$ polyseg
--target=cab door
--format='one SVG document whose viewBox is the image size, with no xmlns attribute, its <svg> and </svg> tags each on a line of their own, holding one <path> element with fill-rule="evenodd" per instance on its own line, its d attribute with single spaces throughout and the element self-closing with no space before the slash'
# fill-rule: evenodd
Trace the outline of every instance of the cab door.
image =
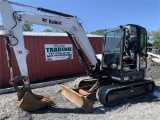
<svg viewBox="0 0 160 120">
<path fill-rule="evenodd" d="M 139 37 L 140 35 L 139 40 L 139 52 L 140 56 L 139 59 L 139 66 L 140 70 L 145 70 L 147 67 L 147 33 L 145 29 L 144 28 L 140 28 L 140 33 Z"/>
</svg>

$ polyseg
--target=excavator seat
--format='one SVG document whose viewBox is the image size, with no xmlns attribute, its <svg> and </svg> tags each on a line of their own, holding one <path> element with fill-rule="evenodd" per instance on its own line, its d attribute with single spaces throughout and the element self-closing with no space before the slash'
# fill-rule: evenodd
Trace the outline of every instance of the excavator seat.
<svg viewBox="0 0 160 120">
<path fill-rule="evenodd" d="M 51 104 L 53 104 L 53 102 L 51 98 L 50 97 L 34 94 L 31 90 L 28 80 L 29 79 L 25 76 L 16 76 L 16 78 L 15 76 L 11 82 L 10 80 L 10 85 L 12 85 L 15 89 L 17 93 L 19 104 L 19 105 L 21 108 L 22 109 L 25 111 L 29 111 L 30 112 L 35 111 L 48 106 Z M 20 88 L 20 87 L 16 85 L 21 81 L 23 81 L 23 87 Z"/>
</svg>

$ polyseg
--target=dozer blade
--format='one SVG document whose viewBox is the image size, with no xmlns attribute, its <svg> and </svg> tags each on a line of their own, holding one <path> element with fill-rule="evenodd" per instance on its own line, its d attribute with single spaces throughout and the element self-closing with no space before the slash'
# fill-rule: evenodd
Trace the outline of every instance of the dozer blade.
<svg viewBox="0 0 160 120">
<path fill-rule="evenodd" d="M 61 87 L 62 85 L 62 90 L 61 94 L 63 95 L 73 103 L 79 107 L 80 108 L 87 112 L 93 112 L 94 108 L 93 107 L 93 103 L 88 99 L 84 96 L 79 94 L 79 93 L 73 90 L 62 84 Z"/>
<path fill-rule="evenodd" d="M 23 110 L 31 112 L 34 111 L 41 109 L 48 106 L 49 105 L 53 103 L 53 101 L 48 97 L 46 97 L 32 93 L 26 92 L 22 99 L 20 100 L 19 104 L 20 106 Z"/>
</svg>

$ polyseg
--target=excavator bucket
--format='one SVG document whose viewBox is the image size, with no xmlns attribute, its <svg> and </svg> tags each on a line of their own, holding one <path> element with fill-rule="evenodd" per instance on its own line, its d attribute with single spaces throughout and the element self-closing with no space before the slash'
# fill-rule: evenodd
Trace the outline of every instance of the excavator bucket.
<svg viewBox="0 0 160 120">
<path fill-rule="evenodd" d="M 10 80 L 10 85 L 12 85 L 15 89 L 17 93 L 19 104 L 21 108 L 25 111 L 29 111 L 29 112 L 38 110 L 48 106 L 48 105 L 53 104 L 53 100 L 52 102 L 51 98 L 40 95 L 34 94 L 31 90 L 28 79 L 26 76 L 16 76 L 16 78 L 15 76 L 11 82 Z M 22 81 L 23 83 L 23 87 L 19 88 L 21 87 L 17 86 L 17 84 Z"/>
<path fill-rule="evenodd" d="M 19 104 L 22 110 L 23 109 L 24 111 L 28 111 L 30 112 L 38 110 L 46 107 L 51 104 L 53 104 L 53 101 L 50 99 L 52 98 L 46 97 L 32 93 L 26 92 L 22 99 L 20 100 Z"/>
<path fill-rule="evenodd" d="M 69 88 L 62 84 L 61 87 L 62 85 L 62 90 L 61 94 L 63 95 L 73 103 L 79 107 L 80 108 L 87 112 L 93 112 L 94 108 L 93 109 L 93 104 L 90 100 L 85 97 L 85 95 L 82 95 L 75 91 Z"/>
</svg>

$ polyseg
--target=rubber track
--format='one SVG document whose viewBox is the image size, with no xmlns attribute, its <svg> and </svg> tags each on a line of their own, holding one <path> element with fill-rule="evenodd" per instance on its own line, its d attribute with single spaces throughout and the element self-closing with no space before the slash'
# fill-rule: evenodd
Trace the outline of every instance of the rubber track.
<svg viewBox="0 0 160 120">
<path fill-rule="evenodd" d="M 117 84 L 113 85 L 103 86 L 99 88 L 96 94 L 96 98 L 100 101 L 100 103 L 106 106 L 113 106 L 119 104 L 122 100 L 137 96 L 139 95 L 148 93 L 153 91 L 155 86 L 155 83 L 152 81 L 146 80 L 144 80 L 142 81 L 130 84 L 123 85 Z M 115 93 L 115 96 L 116 100 L 112 102 L 108 102 L 107 100 L 108 96 L 114 95 Z M 153 86 L 152 90 L 150 90 L 149 89 L 150 88 L 144 88 L 148 85 L 146 84 L 152 84 Z M 140 89 L 141 89 L 142 89 L 142 93 L 141 91 L 137 92 L 135 91 Z M 147 89 L 149 90 L 147 90 L 145 89 Z M 141 86 L 143 87 L 140 87 Z"/>
</svg>

